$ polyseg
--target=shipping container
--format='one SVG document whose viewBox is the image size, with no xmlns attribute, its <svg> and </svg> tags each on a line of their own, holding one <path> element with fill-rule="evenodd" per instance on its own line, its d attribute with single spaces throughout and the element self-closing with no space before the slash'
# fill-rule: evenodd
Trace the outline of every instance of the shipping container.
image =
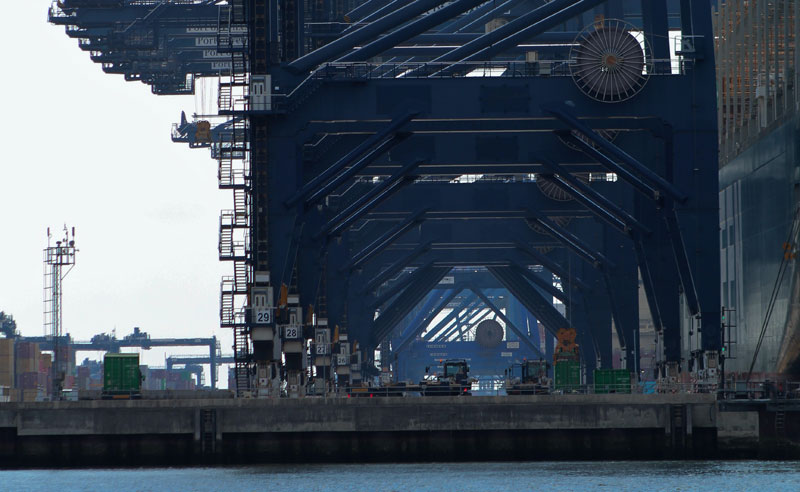
<svg viewBox="0 0 800 492">
<path fill-rule="evenodd" d="M 594 383 L 595 393 L 601 394 L 612 393 L 631 393 L 631 375 L 629 370 L 625 369 L 594 369 Z"/>
<path fill-rule="evenodd" d="M 14 347 L 14 339 L 0 338 L 0 386 L 4 386 L 15 387 L 15 370 Z"/>
<path fill-rule="evenodd" d="M 124 354 L 106 354 L 104 360 L 104 381 L 103 392 L 108 395 L 140 395 L 141 389 L 142 375 L 139 367 L 139 354 L 134 354 L 126 353 Z"/>
<path fill-rule="evenodd" d="M 14 339 L 10 338 L 0 338 L 0 357 L 6 356 L 13 357 Z"/>
<path fill-rule="evenodd" d="M 579 360 L 568 360 L 557 360 L 554 365 L 554 387 L 557 390 L 572 391 L 578 390 L 581 385 L 581 366 Z"/>
<path fill-rule="evenodd" d="M 51 370 L 52 364 L 52 354 L 46 353 L 48 354 L 41 354 L 39 360 L 39 372 L 49 374 Z"/>
</svg>

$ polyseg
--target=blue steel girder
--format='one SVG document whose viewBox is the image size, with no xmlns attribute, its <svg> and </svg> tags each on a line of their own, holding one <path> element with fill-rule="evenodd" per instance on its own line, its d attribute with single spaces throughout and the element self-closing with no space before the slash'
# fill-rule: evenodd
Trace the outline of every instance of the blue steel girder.
<svg viewBox="0 0 800 492">
<path fill-rule="evenodd" d="M 372 298 L 368 296 L 365 300 L 365 304 L 372 309 L 377 309 L 394 298 L 412 282 L 420 272 L 434 265 L 434 261 L 430 261 L 426 264 L 418 267 L 414 270 L 402 276 L 395 282 L 383 289 Z"/>
<path fill-rule="evenodd" d="M 553 286 L 552 277 L 549 282 L 546 281 L 534 272 L 515 263 L 510 262 L 510 266 L 517 272 L 547 294 L 557 299 L 567 306 L 571 305 L 571 298 L 570 294 L 557 289 Z"/>
<path fill-rule="evenodd" d="M 401 271 L 412 264 L 410 263 L 430 249 L 432 243 L 428 242 L 417 246 L 405 255 L 373 277 L 364 287 L 361 293 L 366 294 L 377 290 L 384 284 L 391 281 L 393 276 L 397 276 L 394 280 L 400 279 L 401 283 L 408 275 Z"/>
<path fill-rule="evenodd" d="M 604 256 L 602 252 L 598 251 L 590 245 L 563 227 L 559 225 L 549 218 L 532 210 L 528 210 L 530 217 L 550 234 L 567 247 L 574 251 L 579 257 L 593 266 L 604 271 L 609 271 L 616 266 Z"/>
<path fill-rule="evenodd" d="M 330 189 L 330 183 L 337 180 L 343 182 L 354 174 L 358 169 L 353 162 L 375 150 L 379 146 L 387 142 L 409 121 L 413 118 L 416 112 L 406 112 L 391 121 L 366 139 L 327 169 L 317 175 L 288 198 L 285 202 L 286 206 L 292 206 L 303 200 L 310 200 L 309 196 L 320 196 L 320 190 L 327 185 Z"/>
<path fill-rule="evenodd" d="M 518 240 L 515 244 L 516 248 L 526 255 L 529 260 L 528 263 L 532 262 L 541 265 L 552 273 L 560 278 L 565 289 L 571 288 L 586 291 L 591 288 L 582 280 L 580 276 L 574 274 L 550 257 L 527 244 Z"/>
<path fill-rule="evenodd" d="M 358 45 L 376 37 L 386 31 L 402 24 L 421 14 L 442 4 L 445 0 L 418 0 L 400 8 L 379 19 L 349 33 L 345 34 L 334 41 L 295 60 L 288 64 L 287 68 L 297 73 L 302 73 L 349 50 Z"/>
<path fill-rule="evenodd" d="M 371 336 L 368 342 L 362 346 L 372 347 L 376 346 L 390 334 L 392 330 L 430 291 L 447 273 L 451 269 L 448 267 L 429 267 L 428 269 L 419 273 L 413 282 L 374 320 L 372 324 Z"/>
<path fill-rule="evenodd" d="M 542 163 L 556 174 L 551 176 L 565 191 L 589 208 L 589 201 L 598 207 L 598 216 L 606 220 L 612 226 L 622 225 L 622 232 L 629 233 L 634 229 L 638 232 L 644 234 L 652 233 L 650 229 L 621 207 L 573 175 L 563 167 L 547 159 L 542 158 Z"/>
<path fill-rule="evenodd" d="M 431 291 L 426 298 L 425 301 L 412 311 L 403 321 L 403 329 L 396 332 L 396 336 L 392 337 L 390 342 L 393 347 L 397 346 L 399 340 L 406 337 L 431 311 L 435 309 L 437 304 L 441 302 L 442 296 L 447 296 L 452 292 L 452 288 L 445 291 Z"/>
<path fill-rule="evenodd" d="M 640 175 L 643 180 L 647 181 L 650 187 L 658 191 L 654 198 L 659 199 L 662 193 L 679 202 L 684 202 L 687 198 L 686 194 L 666 179 L 660 176 L 645 165 L 596 132 L 576 117 L 563 105 L 550 105 L 543 106 L 545 111 L 552 114 L 573 129 L 578 131 L 590 141 L 608 154 L 625 165 L 625 170 Z M 574 142 L 579 144 L 582 148 L 588 150 L 593 147 L 589 142 L 575 138 L 571 135 Z"/>
<path fill-rule="evenodd" d="M 483 267 L 454 267 L 448 275 L 444 277 L 442 281 L 433 288 L 440 291 L 451 289 L 452 285 L 468 282 L 472 285 L 482 289 L 497 289 L 501 287 L 495 278 Z M 409 275 L 414 269 L 419 267 L 409 268 L 401 275 L 389 280 L 381 286 L 377 293 L 379 302 L 384 294 L 395 288 L 396 284 L 404 284 Z M 432 260 L 429 264 L 434 264 Z M 368 291 L 363 291 L 365 295 Z"/>
<path fill-rule="evenodd" d="M 426 209 L 422 209 L 415 212 L 398 224 L 391 228 L 354 255 L 347 263 L 340 267 L 339 271 L 343 272 L 357 268 L 405 234 L 410 229 L 424 220 Z"/>
<path fill-rule="evenodd" d="M 361 47 L 355 51 L 336 60 L 338 62 L 364 61 L 369 59 L 440 24 L 445 21 L 455 16 L 480 5 L 488 0 L 457 0 L 428 14 L 415 21 L 409 23 L 385 36 L 384 36 Z"/>
<path fill-rule="evenodd" d="M 470 295 L 463 298 L 461 302 L 456 306 L 452 308 L 451 312 L 433 327 L 426 325 L 421 327 L 420 333 L 425 332 L 420 336 L 420 341 L 428 342 L 432 342 L 446 339 L 464 323 L 467 323 L 484 310 L 480 300 L 473 295 Z M 408 342 L 413 342 L 413 338 Z"/>
<path fill-rule="evenodd" d="M 451 312 L 445 316 L 433 327 L 427 326 L 422 327 L 424 332 L 420 336 L 421 341 L 429 342 L 444 329 L 463 318 L 470 315 L 475 309 L 477 304 L 480 302 L 472 292 L 465 296 L 455 305 L 446 306 L 451 308 Z"/>
<path fill-rule="evenodd" d="M 588 369 L 593 368 L 595 359 L 591 332 L 585 327 L 573 325 L 556 310 L 551 301 L 546 299 L 527 282 L 522 276 L 508 268 L 502 267 L 493 267 L 489 269 L 517 300 L 540 321 L 551 335 L 555 335 L 558 330 L 572 326 L 576 328 L 582 349 L 580 353 Z"/>
<path fill-rule="evenodd" d="M 372 209 L 389 198 L 402 187 L 411 183 L 409 173 L 417 167 L 420 161 L 414 161 L 404 167 L 387 179 L 381 182 L 352 202 L 332 219 L 315 235 L 315 239 L 328 235 L 335 235 L 339 234 Z"/>
<path fill-rule="evenodd" d="M 607 173 L 605 166 L 565 147 L 563 142 L 552 138 L 551 133 L 543 131 L 527 132 L 480 130 L 467 130 L 459 132 L 414 133 L 383 156 L 375 159 L 367 166 L 357 171 L 358 176 L 388 176 L 413 160 L 424 160 L 415 173 L 421 176 L 435 176 L 439 179 L 448 176 L 456 177 L 463 174 L 482 175 L 496 179 L 500 175 L 508 174 L 517 179 L 531 179 L 531 174 L 548 170 L 543 165 L 541 156 L 558 154 L 561 165 L 573 172 Z M 320 156 L 314 151 L 308 151 L 309 158 L 305 163 L 306 174 L 312 176 L 324 168 L 332 157 L 347 151 L 358 136 L 342 134 L 325 149 L 328 155 Z M 641 132 L 628 132 L 618 137 L 620 141 L 631 140 Z M 315 136 L 312 142 L 319 142 L 319 137 Z"/>
<path fill-rule="evenodd" d="M 406 188 L 376 208 L 367 216 L 375 218 L 401 212 L 407 209 L 406 203 L 431 206 L 432 210 L 438 212 L 430 217 L 475 219 L 479 218 L 510 217 L 523 218 L 525 210 L 536 210 L 546 216 L 587 216 L 591 215 L 587 209 L 574 201 L 563 202 L 555 201 L 544 195 L 536 182 L 530 181 L 505 182 L 501 180 L 480 180 L 470 183 L 429 182 L 419 181 Z"/>
<path fill-rule="evenodd" d="M 621 178 L 634 176 L 654 199 L 666 193 L 669 199 L 657 204 L 632 197 L 632 190 L 624 191 L 621 213 L 599 203 L 593 212 L 606 211 L 633 231 L 631 217 L 652 231 L 636 230 L 634 242 L 640 266 L 647 270 L 645 287 L 664 327 L 681 322 L 673 303 L 682 282 L 691 312 L 700 311 L 704 350 L 719 349 L 719 315 L 716 148 L 716 129 L 711 21 L 708 3 L 680 0 L 683 35 L 695 43 L 696 52 L 678 75 L 650 75 L 648 85 L 633 99 L 620 104 L 603 104 L 587 99 L 566 77 L 534 77 L 514 70 L 501 77 L 394 78 L 390 76 L 376 80 L 337 68 L 311 77 L 291 107 L 275 103 L 276 113 L 251 113 L 251 132 L 261 140 L 253 152 L 255 221 L 254 264 L 285 281 L 294 269 L 302 270 L 300 283 L 313 283 L 320 265 L 311 260 L 319 253 L 327 266 L 328 278 L 356 252 L 364 253 L 354 261 L 365 263 L 373 255 L 384 262 L 419 247 L 424 233 L 432 247 L 411 262 L 434 262 L 432 268 L 446 264 L 445 254 L 452 254 L 450 262 L 480 261 L 495 248 L 510 260 L 528 266 L 532 260 L 505 254 L 512 250 L 524 257 L 516 239 L 488 226 L 501 240 L 491 241 L 486 232 L 451 225 L 458 220 L 492 216 L 510 217 L 509 205 L 458 210 L 434 197 L 425 198 L 434 204 L 419 232 L 405 243 L 383 244 L 364 252 L 370 234 L 344 232 L 342 243 L 313 246 L 310 223 L 334 218 L 333 207 L 307 213 L 308 207 L 284 205 L 319 174 L 322 162 L 306 165 L 301 155 L 306 133 L 326 125 L 331 133 L 376 124 L 410 107 L 419 111 L 403 130 L 414 134 L 385 156 L 362 157 L 357 171 L 349 162 L 337 181 L 318 192 L 317 201 L 343 187 L 359 174 L 387 176 L 412 160 L 399 156 L 413 147 L 435 154 L 419 171 L 421 176 L 465 174 L 524 174 L 540 172 L 542 154 L 570 171 L 599 169 L 604 164 L 620 161 L 631 170 Z M 197 69 L 199 51 L 187 45 L 192 36 L 169 39 L 167 57 L 137 60 L 136 43 L 149 42 L 151 24 L 161 31 L 191 27 L 192 12 L 219 9 L 213 4 L 176 4 L 130 5 L 115 2 L 110 9 L 91 8 L 84 2 L 66 0 L 53 11 L 53 22 L 85 29 L 112 28 L 110 37 L 94 31 L 92 41 L 112 62 L 105 68 L 154 85 L 154 91 L 191 92 L 192 80 L 173 72 Z M 395 46 L 410 33 L 413 39 L 427 35 L 421 30 L 446 17 L 441 9 L 417 18 L 440 1 L 421 0 L 379 16 L 295 62 L 297 76 L 276 65 L 266 53 L 252 62 L 270 67 L 276 100 L 296 89 L 314 65 L 360 46 L 368 50 L 355 58 Z M 551 24 L 562 23 L 568 32 L 582 29 L 598 10 L 576 18 L 573 14 L 603 2 L 606 16 L 627 16 L 631 10 L 620 1 L 605 2 L 556 0 L 543 5 L 537 2 L 511 12 L 512 21 L 499 29 L 470 40 L 446 56 L 457 64 L 470 57 L 489 59 L 504 53 L 517 57 L 519 44 Z M 398 219 L 417 209 L 415 186 L 406 186 L 364 215 L 358 230 L 373 231 L 382 219 Z M 577 128 L 592 144 L 584 142 L 582 154 L 551 137 L 553 131 L 575 129 L 574 121 L 558 121 L 540 108 L 570 100 L 588 128 Z M 281 2 L 283 43 L 294 42 L 293 55 L 283 48 L 286 61 L 303 54 L 303 2 Z M 657 32 L 646 32 L 656 45 L 656 53 L 665 53 L 665 31 L 671 24 L 665 3 L 660 0 L 644 7 L 642 23 Z M 352 307 L 367 279 L 346 276 L 328 283 L 328 297 L 337 299 L 340 319 L 344 314 L 342 294 L 330 290 L 344 287 Z M 267 36 L 278 47 L 278 2 L 250 2 L 269 14 Z M 629 127 L 613 144 L 595 139 L 592 130 L 624 120 Z M 544 217 L 570 215 L 576 203 L 540 207 L 528 205 L 516 211 L 532 210 Z M 650 131 L 647 140 L 661 139 L 664 151 L 649 155 L 644 143 L 634 142 L 643 132 Z M 443 22 L 439 33 L 471 25 L 492 9 L 488 8 L 465 23 Z M 554 245 L 528 232 L 523 247 Z M 606 248 L 593 242 L 591 252 L 613 258 Z M 582 235 L 563 236 L 559 238 L 576 248 Z M 664 133 L 652 134 L 652 115 L 656 115 Z M 351 319 L 370 320 L 366 309 L 361 308 Z M 154 64 L 166 60 L 169 73 L 161 73 Z M 526 235 L 515 222 L 512 235 Z M 444 12 L 456 12 L 464 2 L 458 2 Z M 313 13 L 314 20 L 327 20 L 325 14 Z M 433 237 L 435 227 L 449 236 Z M 253 27 L 267 17 L 250 18 Z M 252 29 L 251 44 L 262 35 Z M 576 187 L 584 200 L 592 195 Z M 499 261 L 499 253 L 490 253 L 490 261 Z M 147 34 L 138 41 L 127 35 Z M 441 128 L 426 133 L 424 126 Z M 464 188 L 451 194 L 470 194 Z"/>
<path fill-rule="evenodd" d="M 548 30 L 607 0 L 554 0 L 539 8 L 521 16 L 504 25 L 453 51 L 434 60 L 434 62 L 443 62 L 452 61 L 463 62 L 491 60 L 494 56 L 522 42 Z M 452 66 L 458 69 L 458 64 Z"/>
</svg>

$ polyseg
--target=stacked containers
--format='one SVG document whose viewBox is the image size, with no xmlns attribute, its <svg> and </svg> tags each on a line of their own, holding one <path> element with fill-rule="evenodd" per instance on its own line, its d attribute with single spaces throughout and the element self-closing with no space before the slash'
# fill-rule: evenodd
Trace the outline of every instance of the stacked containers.
<svg viewBox="0 0 800 492">
<path fill-rule="evenodd" d="M 38 378 L 40 353 L 38 344 L 30 342 L 19 342 L 16 344 L 15 371 L 17 378 L 17 388 L 24 389 L 20 379 L 21 375 L 28 373 L 36 373 Z"/>
<path fill-rule="evenodd" d="M 41 354 L 39 360 L 39 386 L 44 389 L 45 393 L 49 394 L 51 392 L 52 380 L 51 369 L 52 371 L 52 354 L 46 353 L 48 354 Z"/>
<path fill-rule="evenodd" d="M 90 389 L 90 383 L 91 375 L 90 368 L 86 366 L 79 366 L 77 369 L 77 390 L 86 390 Z"/>
<path fill-rule="evenodd" d="M 0 386 L 11 388 L 15 387 L 14 382 L 14 340 L 10 338 L 0 338 Z"/>
</svg>

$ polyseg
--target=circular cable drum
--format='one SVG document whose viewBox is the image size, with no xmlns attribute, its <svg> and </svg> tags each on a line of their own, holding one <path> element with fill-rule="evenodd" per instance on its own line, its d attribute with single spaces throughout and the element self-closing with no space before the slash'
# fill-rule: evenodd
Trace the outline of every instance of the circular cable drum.
<svg viewBox="0 0 800 492">
<path fill-rule="evenodd" d="M 475 339 L 477 343 L 486 348 L 493 348 L 501 343 L 504 335 L 504 331 L 501 325 L 496 321 L 491 319 L 487 319 L 482 321 L 477 325 Z"/>
<path fill-rule="evenodd" d="M 611 103 L 624 101 L 636 95 L 644 86 L 648 79 L 645 52 L 639 40 L 630 31 L 637 31 L 632 25 L 620 20 L 610 19 L 589 26 L 578 35 L 571 53 L 571 75 L 578 88 L 588 96 L 598 101 Z"/>
</svg>

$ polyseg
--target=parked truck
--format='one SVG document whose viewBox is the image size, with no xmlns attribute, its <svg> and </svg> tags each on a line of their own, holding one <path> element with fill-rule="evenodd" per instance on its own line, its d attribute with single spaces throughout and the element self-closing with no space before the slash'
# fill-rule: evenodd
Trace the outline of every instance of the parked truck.
<svg viewBox="0 0 800 492">
<path fill-rule="evenodd" d="M 516 363 L 506 370 L 506 378 L 505 387 L 507 395 L 517 395 L 550 394 L 551 381 L 547 374 L 549 364 L 544 360 L 526 360 L 520 363 Z"/>
<path fill-rule="evenodd" d="M 466 359 L 447 359 L 442 362 L 443 371 L 441 375 L 437 374 L 431 375 L 420 383 L 421 393 L 426 396 L 448 396 L 471 395 L 471 390 L 473 379 L 469 378 L 469 367 Z"/>
</svg>

